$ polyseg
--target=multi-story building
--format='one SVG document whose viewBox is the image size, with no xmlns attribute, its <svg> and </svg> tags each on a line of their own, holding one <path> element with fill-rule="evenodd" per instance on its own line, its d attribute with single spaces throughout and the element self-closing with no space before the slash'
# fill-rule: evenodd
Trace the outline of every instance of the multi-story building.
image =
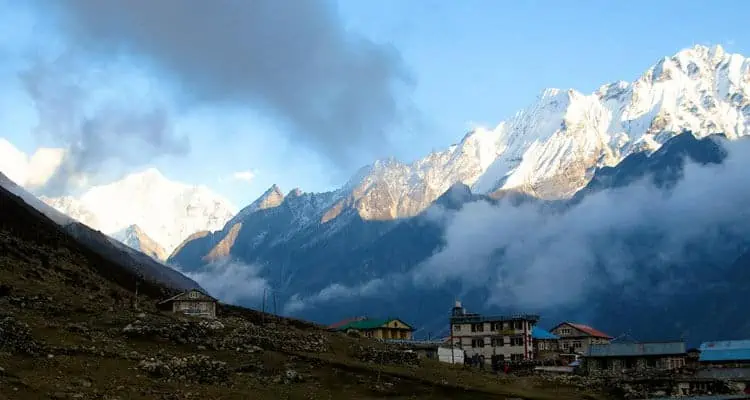
<svg viewBox="0 0 750 400">
<path fill-rule="evenodd" d="M 559 349 L 563 352 L 581 354 L 586 354 L 590 345 L 608 344 L 613 338 L 609 335 L 591 327 L 583 324 L 568 322 L 562 322 L 550 331 L 559 337 Z"/>
<path fill-rule="evenodd" d="M 490 364 L 493 359 L 500 362 L 507 361 L 518 361 L 532 359 L 534 354 L 531 334 L 533 327 L 539 320 L 539 316 L 530 314 L 501 316 L 485 316 L 475 313 L 469 313 L 462 307 L 461 303 L 457 301 L 450 317 L 451 341 L 453 345 L 463 349 L 467 357 L 471 358 L 475 355 L 484 356 L 485 363 Z"/>
</svg>

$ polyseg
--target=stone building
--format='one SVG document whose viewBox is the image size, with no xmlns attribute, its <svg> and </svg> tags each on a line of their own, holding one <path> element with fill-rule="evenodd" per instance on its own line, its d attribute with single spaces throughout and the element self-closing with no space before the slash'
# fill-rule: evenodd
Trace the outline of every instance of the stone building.
<svg viewBox="0 0 750 400">
<path fill-rule="evenodd" d="M 599 344 L 606 344 L 613 340 L 611 336 L 604 333 L 587 325 L 569 322 L 562 322 L 550 331 L 559 338 L 559 349 L 563 352 L 581 354 L 586 354 L 590 345 Z"/>
<path fill-rule="evenodd" d="M 559 351 L 559 337 L 550 332 L 535 326 L 534 326 L 531 333 L 532 337 L 534 354 L 534 359 L 553 359 L 557 358 Z"/>
<path fill-rule="evenodd" d="M 363 318 L 356 318 L 351 320 L 345 321 L 329 326 L 329 330 L 347 332 L 357 332 L 366 337 L 388 340 L 395 339 L 404 340 L 408 340 L 412 339 L 412 333 L 414 329 L 409 325 L 401 320 L 396 318 L 377 319 Z"/>
<path fill-rule="evenodd" d="M 526 314 L 520 315 L 496 316 L 485 316 L 475 313 L 468 313 L 462 306 L 460 302 L 456 302 L 450 318 L 451 340 L 453 345 L 464 350 L 466 357 L 470 358 L 476 355 L 483 358 L 485 364 L 490 364 L 494 361 L 498 362 L 530 360 L 534 354 L 531 333 L 534 326 L 539 321 L 539 316 Z"/>
<path fill-rule="evenodd" d="M 634 342 L 599 344 L 590 345 L 584 357 L 583 369 L 589 374 L 595 375 L 599 374 L 610 375 L 616 375 L 648 370 L 672 370 L 684 367 L 687 355 L 685 343 L 681 341 L 673 342 L 652 342 L 648 343 Z"/>
<path fill-rule="evenodd" d="M 192 289 L 179 294 L 170 298 L 157 303 L 157 308 L 174 312 L 175 313 L 183 313 L 187 315 L 194 316 L 212 318 L 216 318 L 216 308 L 217 300 L 214 298 L 196 289 Z"/>
</svg>

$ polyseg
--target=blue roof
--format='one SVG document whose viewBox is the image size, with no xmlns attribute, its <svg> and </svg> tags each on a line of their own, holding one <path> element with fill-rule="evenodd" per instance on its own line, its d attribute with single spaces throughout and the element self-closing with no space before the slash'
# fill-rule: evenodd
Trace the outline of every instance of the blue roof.
<svg viewBox="0 0 750 400">
<path fill-rule="evenodd" d="M 700 347 L 701 352 L 699 357 L 699 361 L 750 361 L 750 340 L 737 340 L 735 341 L 718 341 L 702 343 Z"/>
<path fill-rule="evenodd" d="M 559 339 L 559 337 L 543 329 L 537 327 L 533 327 L 532 330 L 531 335 L 532 333 L 532 339 L 543 340 L 554 340 Z"/>
<path fill-rule="evenodd" d="M 588 353 L 588 357 L 610 357 L 633 356 L 662 355 L 676 355 L 686 353 L 685 342 L 665 342 L 643 343 L 619 343 L 615 342 L 608 344 L 597 344 L 589 346 Z"/>
</svg>

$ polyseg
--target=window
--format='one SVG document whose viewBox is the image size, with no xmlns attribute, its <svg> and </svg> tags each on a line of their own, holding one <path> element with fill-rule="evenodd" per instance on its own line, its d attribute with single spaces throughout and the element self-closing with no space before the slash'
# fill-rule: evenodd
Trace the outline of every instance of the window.
<svg viewBox="0 0 750 400">
<path fill-rule="evenodd" d="M 484 328 L 484 324 L 480 323 L 476 323 L 478 324 L 472 324 L 471 332 L 482 332 L 484 331 L 483 326 Z"/>
<path fill-rule="evenodd" d="M 188 298 L 193 299 L 199 298 L 198 297 L 198 292 L 194 291 L 192 291 L 188 293 Z"/>
<path fill-rule="evenodd" d="M 505 343 L 504 337 L 499 337 L 501 338 L 493 338 L 492 341 L 492 346 L 495 347 L 500 347 L 504 346 L 504 341 Z"/>
<path fill-rule="evenodd" d="M 481 338 L 477 339 L 472 339 L 472 348 L 483 348 L 484 346 L 484 338 Z"/>
<path fill-rule="evenodd" d="M 523 329 L 523 325 L 522 327 L 523 322 L 521 321 L 514 321 L 514 329 L 519 330 Z"/>
<path fill-rule="evenodd" d="M 454 331 L 459 332 L 457 331 L 461 331 L 461 326 L 457 324 L 458 325 L 454 325 L 453 327 Z"/>
<path fill-rule="evenodd" d="M 573 347 L 576 349 L 580 349 L 582 346 L 582 345 L 581 341 L 574 341 L 573 343 Z"/>
<path fill-rule="evenodd" d="M 511 354 L 511 361 L 521 361 L 524 359 L 524 355 L 522 354 Z"/>
<path fill-rule="evenodd" d="M 510 338 L 510 345 L 513 346 L 522 346 L 523 344 L 523 337 L 517 336 L 515 336 Z"/>
</svg>

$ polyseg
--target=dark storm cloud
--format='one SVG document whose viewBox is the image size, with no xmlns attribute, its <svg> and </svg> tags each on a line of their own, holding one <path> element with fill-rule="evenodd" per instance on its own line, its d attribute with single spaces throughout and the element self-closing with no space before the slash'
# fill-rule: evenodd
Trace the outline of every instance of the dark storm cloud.
<svg viewBox="0 0 750 400">
<path fill-rule="evenodd" d="M 212 104 L 246 104 L 259 108 L 283 121 L 299 139 L 343 166 L 365 151 L 374 152 L 384 147 L 387 130 L 399 122 L 400 104 L 396 95 L 399 89 L 408 87 L 409 79 L 397 51 L 390 47 L 376 44 L 347 30 L 338 17 L 334 4 L 321 0 L 280 1 L 275 0 L 201 1 L 171 0 L 69 0 L 62 3 L 64 29 L 76 43 L 101 55 L 129 54 L 139 56 L 170 78 L 176 78 L 184 98 Z"/>
</svg>

